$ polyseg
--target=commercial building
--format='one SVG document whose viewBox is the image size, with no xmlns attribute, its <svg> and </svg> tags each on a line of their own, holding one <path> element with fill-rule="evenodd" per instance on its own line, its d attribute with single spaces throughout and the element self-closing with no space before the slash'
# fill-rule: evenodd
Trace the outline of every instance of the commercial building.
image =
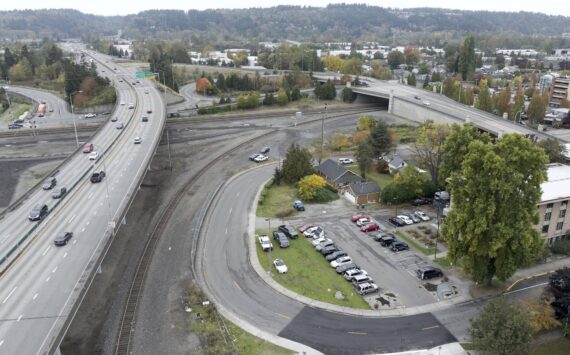
<svg viewBox="0 0 570 355">
<path fill-rule="evenodd" d="M 552 86 L 550 101 L 550 106 L 555 107 L 560 107 L 562 100 L 570 100 L 570 77 L 559 77 L 554 79 Z"/>
<path fill-rule="evenodd" d="M 541 185 L 542 191 L 541 201 L 538 206 L 540 222 L 536 227 L 540 230 L 548 245 L 552 245 L 556 241 L 560 239 L 570 239 L 570 213 L 567 213 L 568 205 L 570 198 L 570 166 L 562 164 L 556 163 L 548 165 L 547 176 L 547 181 Z"/>
</svg>

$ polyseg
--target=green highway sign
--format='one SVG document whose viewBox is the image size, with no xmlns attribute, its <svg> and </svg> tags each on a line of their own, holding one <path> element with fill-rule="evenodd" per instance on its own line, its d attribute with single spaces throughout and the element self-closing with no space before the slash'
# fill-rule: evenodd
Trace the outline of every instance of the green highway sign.
<svg viewBox="0 0 570 355">
<path fill-rule="evenodd" d="M 136 78 L 141 78 L 152 77 L 155 75 L 150 71 L 137 71 L 136 74 Z"/>
</svg>

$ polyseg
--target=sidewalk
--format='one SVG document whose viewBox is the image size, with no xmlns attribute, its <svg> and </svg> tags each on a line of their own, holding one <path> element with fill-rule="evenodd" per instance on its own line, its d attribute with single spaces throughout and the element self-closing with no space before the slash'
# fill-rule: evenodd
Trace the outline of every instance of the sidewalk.
<svg viewBox="0 0 570 355">
<path fill-rule="evenodd" d="M 434 348 L 423 350 L 401 352 L 385 354 L 383 355 L 466 355 L 470 353 L 466 352 L 459 343 L 451 343 L 449 344 L 445 344 Z"/>
</svg>

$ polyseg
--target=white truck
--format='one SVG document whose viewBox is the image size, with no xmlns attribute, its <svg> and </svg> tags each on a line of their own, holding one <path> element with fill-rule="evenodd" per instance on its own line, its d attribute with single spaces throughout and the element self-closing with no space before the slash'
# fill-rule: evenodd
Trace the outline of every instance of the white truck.
<svg viewBox="0 0 570 355">
<path fill-rule="evenodd" d="M 258 239 L 263 251 L 269 251 L 273 250 L 273 246 L 271 241 L 269 237 L 267 235 L 263 235 L 258 237 Z"/>
</svg>

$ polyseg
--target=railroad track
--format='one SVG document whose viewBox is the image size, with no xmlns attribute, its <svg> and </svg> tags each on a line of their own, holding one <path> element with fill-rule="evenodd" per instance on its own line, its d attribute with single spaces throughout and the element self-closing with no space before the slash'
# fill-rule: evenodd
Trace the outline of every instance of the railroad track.
<svg viewBox="0 0 570 355">
<path fill-rule="evenodd" d="M 127 355 L 131 354 L 131 346 L 135 330 L 136 316 L 138 306 L 144 287 L 147 272 L 152 260 L 153 254 L 157 244 L 178 205 L 197 181 L 201 177 L 218 162 L 228 155 L 243 147 L 260 139 L 274 134 L 281 130 L 281 128 L 277 128 L 268 132 L 262 133 L 235 146 L 225 151 L 210 161 L 184 184 L 167 204 L 148 238 L 140 258 L 131 283 L 124 308 L 116 341 L 115 351 L 115 355 Z M 325 120 L 331 120 L 353 114 L 353 112 L 336 115 L 329 115 Z M 320 117 L 319 119 L 298 123 L 297 126 L 306 125 L 320 121 Z"/>
</svg>

